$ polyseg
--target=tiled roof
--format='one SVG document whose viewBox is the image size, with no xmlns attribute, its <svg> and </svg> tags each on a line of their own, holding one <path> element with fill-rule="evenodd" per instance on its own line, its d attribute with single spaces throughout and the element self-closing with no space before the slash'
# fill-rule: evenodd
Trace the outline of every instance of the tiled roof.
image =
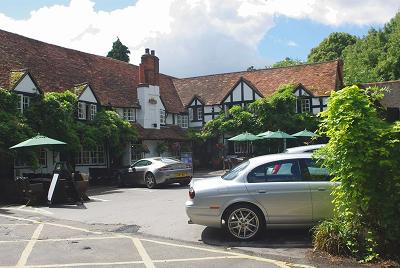
<svg viewBox="0 0 400 268">
<path fill-rule="evenodd" d="M 173 82 L 184 105 L 188 105 L 195 94 L 205 101 L 205 105 L 219 104 L 232 88 L 238 80 L 242 78 L 251 83 L 264 97 L 269 96 L 282 84 L 291 83 L 296 85 L 301 83 L 306 88 L 316 96 L 325 96 L 329 95 L 331 91 L 340 89 L 342 85 L 341 61 L 336 60 L 321 63 L 297 65 L 288 67 L 272 68 L 258 70 L 219 74 L 180 79 L 173 79 Z"/>
<path fill-rule="evenodd" d="M 189 140 L 185 130 L 178 126 L 172 125 L 164 127 L 160 129 L 147 129 L 143 128 L 140 124 L 134 123 L 133 125 L 135 126 L 138 131 L 139 135 L 139 138 L 143 140 L 167 140 L 182 141 Z"/>
<path fill-rule="evenodd" d="M 384 97 L 381 102 L 384 107 L 395 107 L 400 108 L 400 80 L 396 80 L 392 81 L 378 82 L 370 83 L 366 83 L 360 84 L 360 87 L 364 88 L 373 87 L 386 88 L 390 89 L 390 91 L 385 93 Z"/>
<path fill-rule="evenodd" d="M 7 88 L 10 86 L 10 71 L 17 69 L 28 69 L 44 92 L 57 91 L 63 91 L 83 82 L 89 83 L 102 105 L 106 105 L 110 104 L 115 107 L 133 107 L 138 106 L 137 97 L 138 71 L 138 66 L 109 58 L 86 53 L 49 44 L 8 32 L 0 30 L 0 86 Z M 167 111 L 174 113 L 182 111 L 183 108 L 174 88 L 172 82 L 168 82 L 170 77 L 160 74 L 161 83 L 160 90 L 161 97 L 166 106 Z"/>
</svg>

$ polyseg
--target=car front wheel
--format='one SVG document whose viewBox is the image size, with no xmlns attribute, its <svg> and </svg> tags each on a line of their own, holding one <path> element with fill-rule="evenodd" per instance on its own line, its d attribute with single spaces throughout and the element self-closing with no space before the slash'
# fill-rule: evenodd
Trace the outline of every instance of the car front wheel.
<svg viewBox="0 0 400 268">
<path fill-rule="evenodd" d="M 151 189 L 155 188 L 156 184 L 156 181 L 154 175 L 151 173 L 147 173 L 145 176 L 145 183 L 147 187 L 147 188 Z"/>
<path fill-rule="evenodd" d="M 243 204 L 244 205 L 237 205 L 233 207 L 227 212 L 225 220 L 226 229 L 229 234 L 236 239 L 245 240 L 249 240 L 253 239 L 258 236 L 261 232 L 263 228 L 263 221 L 259 212 L 251 206 Z"/>
</svg>

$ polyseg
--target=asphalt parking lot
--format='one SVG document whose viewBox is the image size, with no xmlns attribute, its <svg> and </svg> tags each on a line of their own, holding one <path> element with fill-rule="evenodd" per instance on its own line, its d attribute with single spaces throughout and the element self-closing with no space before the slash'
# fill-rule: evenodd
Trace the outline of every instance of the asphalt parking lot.
<svg viewBox="0 0 400 268">
<path fill-rule="evenodd" d="M 29 267 L 33 268 L 58 267 L 189 267 L 248 267 L 313 267 L 302 264 L 297 264 L 243 253 L 236 250 L 197 245 L 158 238 L 147 237 L 143 235 L 102 230 L 95 226 L 63 220 L 63 221 L 56 220 L 43 216 L 34 216 L 19 212 L 11 212 L 6 209 L 0 209 L 0 267 Z"/>
<path fill-rule="evenodd" d="M 264 238 L 251 242 L 240 242 L 230 239 L 222 230 L 196 225 L 188 225 L 184 206 L 188 193 L 188 188 L 177 185 L 172 185 L 155 189 L 137 188 L 93 187 L 87 192 L 91 200 L 81 205 L 37 206 L 11 205 L 0 207 L 0 267 L 117 267 L 161 267 L 165 266 L 178 267 L 196 266 L 207 267 L 304 267 L 321 266 L 306 257 L 311 250 L 311 236 L 309 230 L 276 230 L 267 232 Z"/>
</svg>

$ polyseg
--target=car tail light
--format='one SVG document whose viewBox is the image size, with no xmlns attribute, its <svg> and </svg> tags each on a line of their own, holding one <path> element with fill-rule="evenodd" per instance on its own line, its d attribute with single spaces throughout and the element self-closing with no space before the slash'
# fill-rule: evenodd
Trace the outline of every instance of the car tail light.
<svg viewBox="0 0 400 268">
<path fill-rule="evenodd" d="M 175 169 L 171 166 L 166 166 L 161 168 L 160 167 L 159 171 L 168 171 L 173 170 Z"/>
<path fill-rule="evenodd" d="M 195 195 L 195 192 L 192 186 L 189 190 L 189 195 L 190 199 L 194 199 Z"/>
</svg>

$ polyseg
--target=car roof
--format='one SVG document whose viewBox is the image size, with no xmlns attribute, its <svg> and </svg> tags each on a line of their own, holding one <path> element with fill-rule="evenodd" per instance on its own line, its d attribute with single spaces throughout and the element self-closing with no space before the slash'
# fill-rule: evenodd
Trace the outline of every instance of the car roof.
<svg viewBox="0 0 400 268">
<path fill-rule="evenodd" d="M 258 164 L 275 161 L 292 159 L 305 158 L 310 158 L 312 157 L 312 153 L 293 153 L 289 154 L 285 153 L 281 153 L 277 154 L 274 154 L 264 155 L 248 159 L 253 164 Z"/>
<path fill-rule="evenodd" d="M 327 144 L 315 144 L 313 145 L 300 146 L 296 147 L 289 148 L 284 152 L 287 153 L 300 153 L 309 150 L 318 149 L 326 145 Z"/>
<path fill-rule="evenodd" d="M 149 157 L 147 158 L 143 158 L 137 161 L 145 160 L 152 161 L 163 161 L 161 160 L 166 159 L 172 161 L 178 162 L 181 160 L 170 157 Z"/>
</svg>

